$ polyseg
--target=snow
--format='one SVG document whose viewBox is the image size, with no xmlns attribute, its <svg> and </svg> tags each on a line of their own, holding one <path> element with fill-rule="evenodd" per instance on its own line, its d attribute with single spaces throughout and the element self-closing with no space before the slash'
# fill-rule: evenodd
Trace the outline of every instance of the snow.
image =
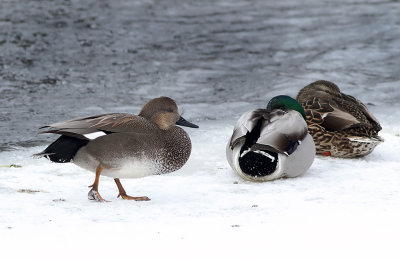
<svg viewBox="0 0 400 260">
<path fill-rule="evenodd" d="M 137 257 L 153 258 L 172 253 L 177 258 L 232 257 L 236 259 L 247 257 L 259 259 L 269 256 L 280 258 L 299 256 L 331 259 L 356 257 L 381 258 L 389 259 L 397 254 L 397 239 L 400 228 L 398 224 L 400 192 L 398 186 L 400 163 L 394 151 L 400 149 L 400 137 L 385 132 L 381 133 L 385 140 L 372 154 L 362 159 L 341 159 L 318 157 L 307 173 L 299 177 L 262 183 L 245 182 L 231 170 L 225 159 L 225 146 L 233 127 L 230 121 L 203 121 L 200 129 L 189 129 L 193 144 L 193 152 L 186 166 L 172 174 L 135 179 L 121 180 L 127 192 L 133 196 L 148 196 L 152 200 L 148 202 L 133 202 L 115 198 L 118 191 L 112 178 L 101 177 L 99 192 L 109 203 L 96 203 L 87 199 L 88 186 L 94 179 L 94 174 L 70 164 L 49 163 L 46 159 L 34 159 L 29 156 L 45 147 L 39 147 L 0 153 L 1 163 L 10 158 L 22 168 L 0 168 L 1 223 L 2 251 L 14 252 L 16 258 L 33 255 L 38 258 L 49 258 L 58 253 L 62 259 L 91 256 L 94 249 L 99 258 L 105 258 L 117 249 L 116 254 L 131 254 Z M 17 250 L 21 243 L 27 246 L 26 250 Z"/>
<path fill-rule="evenodd" d="M 400 93 L 399 26 L 400 4 L 396 1 L 364 1 L 352 0 L 330 1 L 309 0 L 301 1 L 240 1 L 118 0 L 114 1 L 43 0 L 39 1 L 0 1 L 0 166 L 16 164 L 21 168 L 0 167 L 0 250 L 2 259 L 141 258 L 222 259 L 398 259 L 400 255 L 398 248 L 400 206 L 400 135 Z M 368 157 L 357 159 L 344 159 L 317 157 L 308 171 L 299 177 L 259 183 L 245 181 L 231 170 L 225 158 L 225 148 L 237 119 L 247 110 L 265 107 L 269 99 L 280 94 L 295 96 L 300 88 L 318 79 L 332 80 L 345 92 L 362 100 L 382 124 L 381 135 L 385 140 Z M 77 117 L 114 112 L 138 113 L 143 103 L 153 96 L 169 95 L 176 100 L 186 119 L 199 125 L 199 129 L 185 129 L 190 135 L 193 145 L 191 157 L 182 169 L 167 175 L 120 180 L 130 196 L 147 196 L 152 200 L 147 202 L 125 201 L 117 197 L 118 191 L 112 178 L 100 177 L 99 193 L 110 203 L 97 203 L 87 199 L 88 186 L 94 181 L 94 174 L 71 164 L 55 164 L 43 159 L 32 158 L 32 154 L 42 151 L 55 137 L 35 134 L 40 126 Z"/>
</svg>

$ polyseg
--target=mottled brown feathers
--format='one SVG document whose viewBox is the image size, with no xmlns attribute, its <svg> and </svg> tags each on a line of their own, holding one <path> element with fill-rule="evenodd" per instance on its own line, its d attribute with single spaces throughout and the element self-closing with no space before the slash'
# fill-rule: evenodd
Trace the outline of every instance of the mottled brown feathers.
<svg viewBox="0 0 400 260">
<path fill-rule="evenodd" d="M 378 132 L 382 129 L 376 118 L 371 114 L 363 103 L 352 96 L 342 93 L 337 85 L 328 81 L 321 80 L 312 83 L 300 90 L 296 98 L 299 103 L 303 106 L 306 114 L 306 120 L 308 124 L 308 129 L 314 140 L 318 154 L 329 155 L 348 158 L 355 157 L 360 157 L 371 153 L 376 146 L 382 139 L 378 136 Z"/>
</svg>

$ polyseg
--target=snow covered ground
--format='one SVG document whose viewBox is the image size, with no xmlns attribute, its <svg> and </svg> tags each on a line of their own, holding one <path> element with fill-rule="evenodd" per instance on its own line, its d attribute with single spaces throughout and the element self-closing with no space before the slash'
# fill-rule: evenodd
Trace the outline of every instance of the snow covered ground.
<svg viewBox="0 0 400 260">
<path fill-rule="evenodd" d="M 18 164 L 20 168 L 0 167 L 0 253 L 2 259 L 49 259 L 94 258 L 101 259 L 122 257 L 150 259 L 160 258 L 189 259 L 293 259 L 399 259 L 398 238 L 400 231 L 400 162 L 398 152 L 400 148 L 400 47 L 400 3 L 396 1 L 359 1 L 353 0 L 331 1 L 308 0 L 302 1 L 199 1 L 151 0 L 91 1 L 0 1 L 0 118 L 0 165 Z M 317 79 L 332 80 L 345 92 L 364 101 L 382 124 L 381 136 L 386 140 L 365 158 L 348 160 L 318 157 L 307 173 L 295 179 L 282 179 L 265 183 L 253 183 L 242 180 L 230 169 L 225 157 L 225 145 L 240 114 L 252 108 L 265 106 L 268 99 L 278 94 L 295 95 L 300 88 Z M 93 182 L 94 174 L 70 164 L 53 164 L 44 159 L 33 159 L 31 155 L 42 150 L 55 137 L 50 135 L 36 136 L 38 126 L 74 117 L 118 111 L 136 113 L 147 99 L 165 94 L 176 99 L 187 119 L 199 125 L 200 129 L 188 129 L 193 145 L 192 155 L 185 167 L 171 174 L 121 181 L 129 195 L 145 195 L 152 199 L 148 202 L 131 202 L 116 198 L 117 189 L 112 178 L 101 177 L 99 191 L 110 203 L 96 203 L 87 199 L 88 186 Z"/>
<path fill-rule="evenodd" d="M 129 195 L 148 195 L 152 200 L 148 202 L 125 201 L 116 198 L 117 188 L 111 178 L 101 177 L 100 190 L 103 197 L 112 201 L 108 203 L 97 203 L 87 200 L 86 195 L 95 175 L 72 165 L 61 165 L 31 158 L 32 153 L 40 151 L 42 147 L 0 153 L 0 162 L 12 160 L 22 168 L 0 168 L 1 225 L 2 251 L 17 257 L 51 258 L 56 254 L 66 259 L 72 256 L 104 258 L 115 253 L 145 258 L 169 256 L 180 259 L 229 258 L 251 258 L 262 259 L 272 256 L 277 259 L 288 257 L 336 259 L 364 258 L 371 259 L 394 259 L 398 256 L 399 210 L 400 195 L 399 182 L 400 163 L 396 151 L 400 150 L 400 138 L 389 132 L 382 132 L 386 142 L 379 146 L 374 153 L 363 159 L 350 160 L 327 158 L 317 158 L 308 172 L 301 177 L 264 183 L 253 183 L 242 180 L 232 172 L 225 159 L 225 145 L 233 126 L 229 121 L 203 121 L 199 130 L 189 130 L 193 141 L 193 152 L 188 164 L 173 174 L 122 181 Z M 20 250 L 21 244 L 26 249 Z"/>
</svg>

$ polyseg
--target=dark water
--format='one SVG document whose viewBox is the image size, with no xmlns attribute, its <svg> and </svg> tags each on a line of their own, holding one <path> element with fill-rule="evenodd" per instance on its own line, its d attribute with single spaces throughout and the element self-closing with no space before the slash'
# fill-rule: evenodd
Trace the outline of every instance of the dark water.
<svg viewBox="0 0 400 260">
<path fill-rule="evenodd" d="M 386 104 L 396 106 L 400 95 L 400 1 L 322 1 L 318 0 L 290 1 L 243 1 L 235 0 L 215 1 L 175 0 L 143 1 L 122 0 L 112 1 L 45 0 L 41 1 L 0 1 L 0 151 L 22 146 L 32 146 L 47 143 L 49 137 L 36 135 L 38 126 L 75 117 L 106 112 L 137 112 L 142 104 L 151 97 L 163 95 L 171 96 L 186 107 L 192 119 L 199 121 L 209 118 L 224 118 L 236 113 L 232 102 L 245 102 L 259 105 L 272 95 L 284 92 L 294 96 L 300 88 L 317 79 L 327 79 L 335 82 L 347 92 L 375 105 Z M 190 114 L 190 109 L 204 103 L 209 104 L 208 109 Z"/>
</svg>

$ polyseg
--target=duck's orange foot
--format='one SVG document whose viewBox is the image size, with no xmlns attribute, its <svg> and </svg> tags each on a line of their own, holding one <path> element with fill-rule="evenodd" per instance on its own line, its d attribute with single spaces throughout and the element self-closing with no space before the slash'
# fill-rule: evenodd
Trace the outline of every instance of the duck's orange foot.
<svg viewBox="0 0 400 260">
<path fill-rule="evenodd" d="M 134 197 L 124 194 L 119 194 L 118 197 L 122 197 L 124 200 L 128 200 L 143 201 L 149 201 L 150 199 L 146 196 L 138 197 Z"/>
<path fill-rule="evenodd" d="M 104 200 L 99 193 L 99 192 L 92 189 L 91 189 L 88 194 L 88 199 L 90 200 L 94 200 L 100 202 L 109 202 L 105 200 Z"/>
</svg>

